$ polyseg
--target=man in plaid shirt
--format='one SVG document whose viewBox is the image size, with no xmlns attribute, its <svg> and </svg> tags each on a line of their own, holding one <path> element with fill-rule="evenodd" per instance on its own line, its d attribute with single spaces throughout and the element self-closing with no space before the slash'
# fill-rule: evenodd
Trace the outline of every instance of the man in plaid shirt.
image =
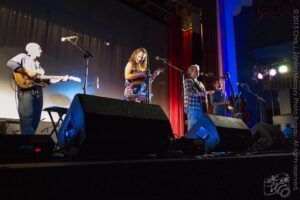
<svg viewBox="0 0 300 200">
<path fill-rule="evenodd" d="M 191 65 L 188 69 L 188 71 L 189 77 L 185 79 L 184 84 L 184 110 L 187 115 L 188 121 L 188 130 L 191 130 L 190 129 L 203 114 L 202 106 L 201 97 L 205 98 L 207 94 L 206 95 L 205 89 L 203 84 L 197 80 L 199 73 L 200 69 L 199 65 Z"/>
<path fill-rule="evenodd" d="M 206 151 L 210 151 L 214 149 L 219 143 L 220 139 L 212 124 L 207 117 L 202 114 L 206 112 L 202 104 L 203 99 L 207 99 L 207 93 L 203 84 L 197 80 L 199 73 L 200 67 L 197 65 L 191 65 L 188 70 L 189 77 L 184 80 L 184 110 L 187 115 L 188 121 L 188 129 L 189 131 L 187 135 L 191 135 L 189 137 L 194 133 L 203 140 L 204 148 Z M 192 128 L 198 120 L 202 124 L 198 124 L 194 127 L 194 131 Z"/>
</svg>

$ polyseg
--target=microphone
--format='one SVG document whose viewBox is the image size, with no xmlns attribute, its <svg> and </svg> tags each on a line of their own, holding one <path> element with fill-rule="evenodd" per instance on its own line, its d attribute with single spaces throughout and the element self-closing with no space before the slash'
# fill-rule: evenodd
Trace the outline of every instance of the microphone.
<svg viewBox="0 0 300 200">
<path fill-rule="evenodd" d="M 161 61 L 168 61 L 168 59 L 159 57 L 160 56 L 156 56 L 156 60 Z"/>
<path fill-rule="evenodd" d="M 68 37 L 62 37 L 61 40 L 62 42 L 69 41 L 72 39 L 75 39 L 76 38 L 77 40 L 78 36 L 70 36 Z"/>
<path fill-rule="evenodd" d="M 96 88 L 99 89 L 100 88 L 99 83 L 99 77 L 97 75 L 96 80 Z"/>
</svg>

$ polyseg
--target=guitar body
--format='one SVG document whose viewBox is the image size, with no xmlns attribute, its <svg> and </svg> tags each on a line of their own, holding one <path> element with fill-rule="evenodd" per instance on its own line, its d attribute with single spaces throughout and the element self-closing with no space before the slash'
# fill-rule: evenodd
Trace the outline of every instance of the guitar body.
<svg viewBox="0 0 300 200">
<path fill-rule="evenodd" d="M 14 79 L 17 86 L 23 89 L 29 89 L 35 86 L 39 86 L 44 87 L 48 85 L 48 84 L 39 79 L 35 79 L 31 78 L 28 76 L 24 74 L 16 72 L 12 72 L 14 73 L 12 75 Z"/>
<path fill-rule="evenodd" d="M 249 123 L 251 119 L 250 116 L 249 112 L 248 112 L 246 99 L 242 97 L 239 97 L 238 99 L 239 103 L 238 101 L 239 108 L 237 109 L 241 112 L 239 113 L 242 113 L 241 117 L 243 121 L 247 124 Z"/>
<path fill-rule="evenodd" d="M 130 82 L 127 82 L 126 85 L 125 89 L 124 94 L 125 99 L 132 101 L 143 103 L 145 103 L 147 100 L 148 89 L 147 86 L 146 79 L 137 79 Z M 161 68 L 156 69 L 150 78 L 150 86 L 158 75 L 165 70 Z M 151 93 L 149 95 L 150 100 L 153 96 L 153 94 Z M 149 90 L 151 91 L 151 89 Z"/>
</svg>

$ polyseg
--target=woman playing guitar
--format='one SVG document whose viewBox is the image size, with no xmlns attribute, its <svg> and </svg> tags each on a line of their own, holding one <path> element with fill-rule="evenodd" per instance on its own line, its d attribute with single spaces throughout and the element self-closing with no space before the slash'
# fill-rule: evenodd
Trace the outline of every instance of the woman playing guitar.
<svg viewBox="0 0 300 200">
<path fill-rule="evenodd" d="M 124 98 L 129 101 L 141 102 L 146 103 L 147 101 L 147 93 L 149 96 L 149 100 L 153 94 L 149 94 L 148 87 L 147 89 L 147 85 L 149 82 L 149 88 L 150 90 L 150 86 L 153 81 L 164 69 L 159 68 L 149 77 L 150 81 L 148 82 L 147 79 L 147 58 L 147 52 L 145 48 L 139 48 L 135 50 L 134 50 L 125 68 L 125 72 L 124 74 L 126 81 L 125 80 L 125 85 Z"/>
</svg>

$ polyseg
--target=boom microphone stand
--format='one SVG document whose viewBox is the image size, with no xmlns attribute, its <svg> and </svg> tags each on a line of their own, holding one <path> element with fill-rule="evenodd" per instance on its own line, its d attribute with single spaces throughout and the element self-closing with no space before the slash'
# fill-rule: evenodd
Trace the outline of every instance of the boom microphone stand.
<svg viewBox="0 0 300 200">
<path fill-rule="evenodd" d="M 77 44 L 78 37 L 76 35 L 76 39 L 75 42 L 70 39 L 65 39 L 63 40 L 62 38 L 62 41 L 66 40 L 67 41 L 73 45 L 78 49 L 84 54 L 85 64 L 85 75 L 84 80 L 83 93 L 86 94 L 87 83 L 88 71 L 89 58 L 94 56 L 89 52 L 80 46 L 78 45 Z M 73 38 L 71 37 L 70 37 L 68 38 Z"/>
<path fill-rule="evenodd" d="M 263 122 L 262 109 L 262 103 L 265 103 L 266 101 L 266 100 L 259 96 L 255 93 L 251 91 L 248 85 L 249 84 L 242 83 L 238 83 L 238 85 L 239 85 L 249 93 L 256 97 L 257 102 L 258 100 L 259 106 L 260 118 L 261 122 Z"/>
<path fill-rule="evenodd" d="M 181 97 L 183 103 L 184 101 L 184 82 L 185 74 L 186 74 L 188 73 L 184 70 L 180 69 L 177 67 L 173 65 L 168 61 L 170 60 L 164 59 L 156 59 L 158 60 L 162 60 L 164 64 L 165 64 L 173 68 L 178 71 L 181 75 L 182 82 L 182 86 Z M 182 132 L 184 133 L 184 126 L 182 126 L 182 130 L 183 128 Z M 184 110 L 182 107 L 182 111 Z"/>
<path fill-rule="evenodd" d="M 151 74 L 149 61 L 149 57 L 148 56 L 147 63 L 147 72 L 146 70 L 147 75 L 147 79 L 146 83 L 147 81 L 146 89 L 147 93 L 146 91 L 146 103 L 149 104 L 151 103 L 151 96 L 150 98 L 151 90 L 150 92 L 151 88 L 150 84 L 151 78 L 150 79 Z"/>
</svg>

